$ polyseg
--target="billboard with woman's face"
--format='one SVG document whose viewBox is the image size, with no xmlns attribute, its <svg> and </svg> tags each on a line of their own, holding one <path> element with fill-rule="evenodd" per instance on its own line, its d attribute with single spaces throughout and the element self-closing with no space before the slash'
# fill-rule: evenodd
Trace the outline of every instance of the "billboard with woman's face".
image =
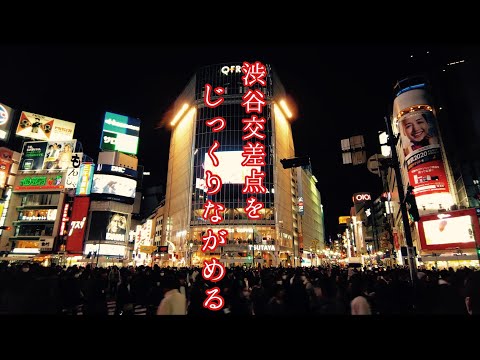
<svg viewBox="0 0 480 360">
<path fill-rule="evenodd" d="M 436 120 L 431 111 L 424 109 L 420 109 L 416 111 L 411 111 L 400 117 L 398 125 L 402 142 L 403 151 L 408 172 L 409 182 L 414 188 L 415 197 L 439 193 L 449 193 L 449 187 L 443 161 Z"/>
<path fill-rule="evenodd" d="M 93 211 L 91 215 L 91 219 L 88 238 L 89 241 L 93 241 L 118 243 L 127 243 L 127 230 L 128 214 L 106 211 Z"/>
</svg>

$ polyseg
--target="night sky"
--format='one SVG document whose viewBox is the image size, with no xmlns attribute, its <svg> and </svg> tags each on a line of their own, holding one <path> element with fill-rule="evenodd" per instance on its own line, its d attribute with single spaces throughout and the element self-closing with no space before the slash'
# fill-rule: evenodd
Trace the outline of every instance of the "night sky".
<svg viewBox="0 0 480 360">
<path fill-rule="evenodd" d="M 310 156 L 314 174 L 319 181 L 318 186 L 324 206 L 327 236 L 336 233 L 338 216 L 348 215 L 351 204 L 351 194 L 367 190 L 377 197 L 381 191 L 381 180 L 362 166 L 342 165 L 340 141 L 344 138 L 364 134 L 367 144 L 367 157 L 380 152 L 377 132 L 385 129 L 384 116 L 390 113 L 393 100 L 392 90 L 395 83 L 408 75 L 428 59 L 458 60 L 478 51 L 479 47 L 466 44 L 405 45 L 401 44 L 386 46 L 376 44 L 318 43 L 255 45 L 234 44 L 228 47 L 214 44 L 129 44 L 22 45 L 4 44 L 0 61 L 2 72 L 0 88 L 0 102 L 16 109 L 32 112 L 76 123 L 75 138 L 82 142 L 86 154 L 96 160 L 105 110 L 142 119 L 139 152 L 139 163 L 152 173 L 147 185 L 163 182 L 166 177 L 170 133 L 164 128 L 158 128 L 159 123 L 198 67 L 224 62 L 261 61 L 272 65 L 298 109 L 298 118 L 292 125 L 296 156 Z"/>
</svg>

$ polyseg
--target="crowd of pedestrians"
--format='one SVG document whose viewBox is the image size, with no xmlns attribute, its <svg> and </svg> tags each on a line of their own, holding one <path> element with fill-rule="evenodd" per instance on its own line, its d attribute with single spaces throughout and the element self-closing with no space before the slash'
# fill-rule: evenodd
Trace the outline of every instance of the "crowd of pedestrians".
<svg viewBox="0 0 480 360">
<path fill-rule="evenodd" d="M 43 267 L 35 263 L 13 265 L 3 262 L 0 266 L 0 314 L 13 314 L 120 315 L 134 315 L 140 312 L 145 315 L 229 316 L 376 315 L 405 314 L 455 314 L 462 315 L 480 313 L 480 271 L 468 268 L 441 270 L 419 270 L 417 280 L 412 287 L 408 269 L 400 267 L 369 270 L 365 269 L 354 270 L 334 267 L 286 268 L 278 267 L 252 269 L 241 267 L 228 268 L 223 279 L 216 283 L 204 280 L 200 268 L 166 268 L 141 266 L 137 267 L 66 267 L 59 266 Z M 218 285 L 226 304 L 221 311 L 210 311 L 203 307 L 207 289 Z M 114 304 L 109 311 L 109 304 Z"/>
</svg>

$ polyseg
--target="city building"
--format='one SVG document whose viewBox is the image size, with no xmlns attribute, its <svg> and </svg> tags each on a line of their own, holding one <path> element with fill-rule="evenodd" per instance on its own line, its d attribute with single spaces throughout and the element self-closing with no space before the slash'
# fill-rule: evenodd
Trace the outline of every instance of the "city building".
<svg viewBox="0 0 480 360">
<path fill-rule="evenodd" d="M 417 250 L 419 264 L 438 267 L 478 266 L 478 259 L 476 245 L 480 239 L 480 229 L 476 209 L 472 207 L 473 203 L 468 200 L 464 178 L 461 169 L 469 168 L 471 156 L 460 156 L 457 150 L 448 148 L 455 145 L 454 137 L 459 135 L 448 131 L 452 122 L 461 123 L 454 115 L 450 117 L 441 116 L 443 107 L 438 105 L 438 100 L 433 97 L 432 85 L 425 76 L 413 76 L 399 81 L 395 87 L 395 96 L 392 113 L 392 128 L 398 140 L 396 147 L 400 165 L 404 189 L 398 189 L 393 171 L 389 170 L 387 191 L 391 192 L 393 207 L 392 228 L 395 245 L 397 252 L 405 245 L 403 224 L 399 215 L 399 202 L 398 191 L 402 191 L 406 194 L 409 186 L 413 187 L 415 202 L 406 206 L 411 207 L 409 229 L 412 235 L 413 243 Z M 419 219 L 415 219 L 415 206 L 418 210 Z M 397 256 L 398 261 L 402 262 L 403 256 Z M 436 82 L 437 87 L 447 85 Z M 457 174 L 451 169 L 457 169 Z"/>
<path fill-rule="evenodd" d="M 139 169 L 137 154 L 140 129 L 140 120 L 132 117 L 106 112 L 100 143 L 100 150 L 92 179 L 90 195 L 91 200 L 88 217 L 88 222 L 84 244 L 83 254 L 97 264 L 108 265 L 116 264 L 123 265 L 125 260 L 129 259 L 135 249 L 135 243 L 130 242 L 132 215 L 140 213 L 141 192 L 137 191 L 139 175 L 137 170 Z"/>
<path fill-rule="evenodd" d="M 138 159 L 134 156 L 115 151 L 101 151 L 99 155 L 93 176 L 90 196 L 91 200 L 88 217 L 88 222 L 84 244 L 83 253 L 90 259 L 95 258 L 96 263 L 102 264 L 107 263 L 118 263 L 123 264 L 123 260 L 129 256 L 129 232 L 136 194 L 137 180 L 137 169 Z"/>
<path fill-rule="evenodd" d="M 199 69 L 175 102 L 168 118 L 172 131 L 170 144 L 165 203 L 161 208 L 163 215 L 156 217 L 155 243 L 161 237 L 161 245 L 169 245 L 171 263 L 177 266 L 188 265 L 202 265 L 205 258 L 216 255 L 227 265 L 271 265 L 300 266 L 311 262 L 312 255 L 323 248 L 323 213 L 320 194 L 316 187 L 316 181 L 308 166 L 284 169 L 279 160 L 294 158 L 295 151 L 290 121 L 292 114 L 286 101 L 286 92 L 270 65 L 266 65 L 267 72 L 265 87 L 251 87 L 263 92 L 266 103 L 261 114 L 265 120 L 262 139 L 265 151 L 265 165 L 260 168 L 266 174 L 262 181 L 266 191 L 256 196 L 265 206 L 259 211 L 260 219 L 250 220 L 245 210 L 248 196 L 242 193 L 242 187 L 252 168 L 242 165 L 242 150 L 245 144 L 242 119 L 249 117 L 241 105 L 243 97 L 248 90 L 242 83 L 242 63 L 210 65 Z M 227 244 L 211 252 L 203 253 L 200 249 L 208 229 L 228 231 Z M 203 216 L 204 206 L 207 200 L 223 203 L 224 207 L 221 224 L 209 224 Z M 224 88 L 223 103 L 214 109 L 204 104 L 206 85 Z M 223 185 L 218 193 L 211 195 L 206 194 L 206 174 L 208 170 L 221 175 Z M 206 121 L 222 116 L 227 121 L 224 131 L 212 132 Z M 207 153 L 215 139 L 220 144 L 215 153 L 219 161 L 216 167 Z"/>
</svg>

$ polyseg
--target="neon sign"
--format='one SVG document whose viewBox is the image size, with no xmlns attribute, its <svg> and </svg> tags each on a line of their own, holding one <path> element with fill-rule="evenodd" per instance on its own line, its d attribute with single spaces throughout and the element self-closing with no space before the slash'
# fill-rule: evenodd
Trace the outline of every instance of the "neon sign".
<svg viewBox="0 0 480 360">
<path fill-rule="evenodd" d="M 15 190 L 22 190 L 55 189 L 63 189 L 64 187 L 62 184 L 62 175 L 57 175 L 53 176 L 28 176 L 20 180 L 19 185 L 15 187 Z"/>
</svg>

